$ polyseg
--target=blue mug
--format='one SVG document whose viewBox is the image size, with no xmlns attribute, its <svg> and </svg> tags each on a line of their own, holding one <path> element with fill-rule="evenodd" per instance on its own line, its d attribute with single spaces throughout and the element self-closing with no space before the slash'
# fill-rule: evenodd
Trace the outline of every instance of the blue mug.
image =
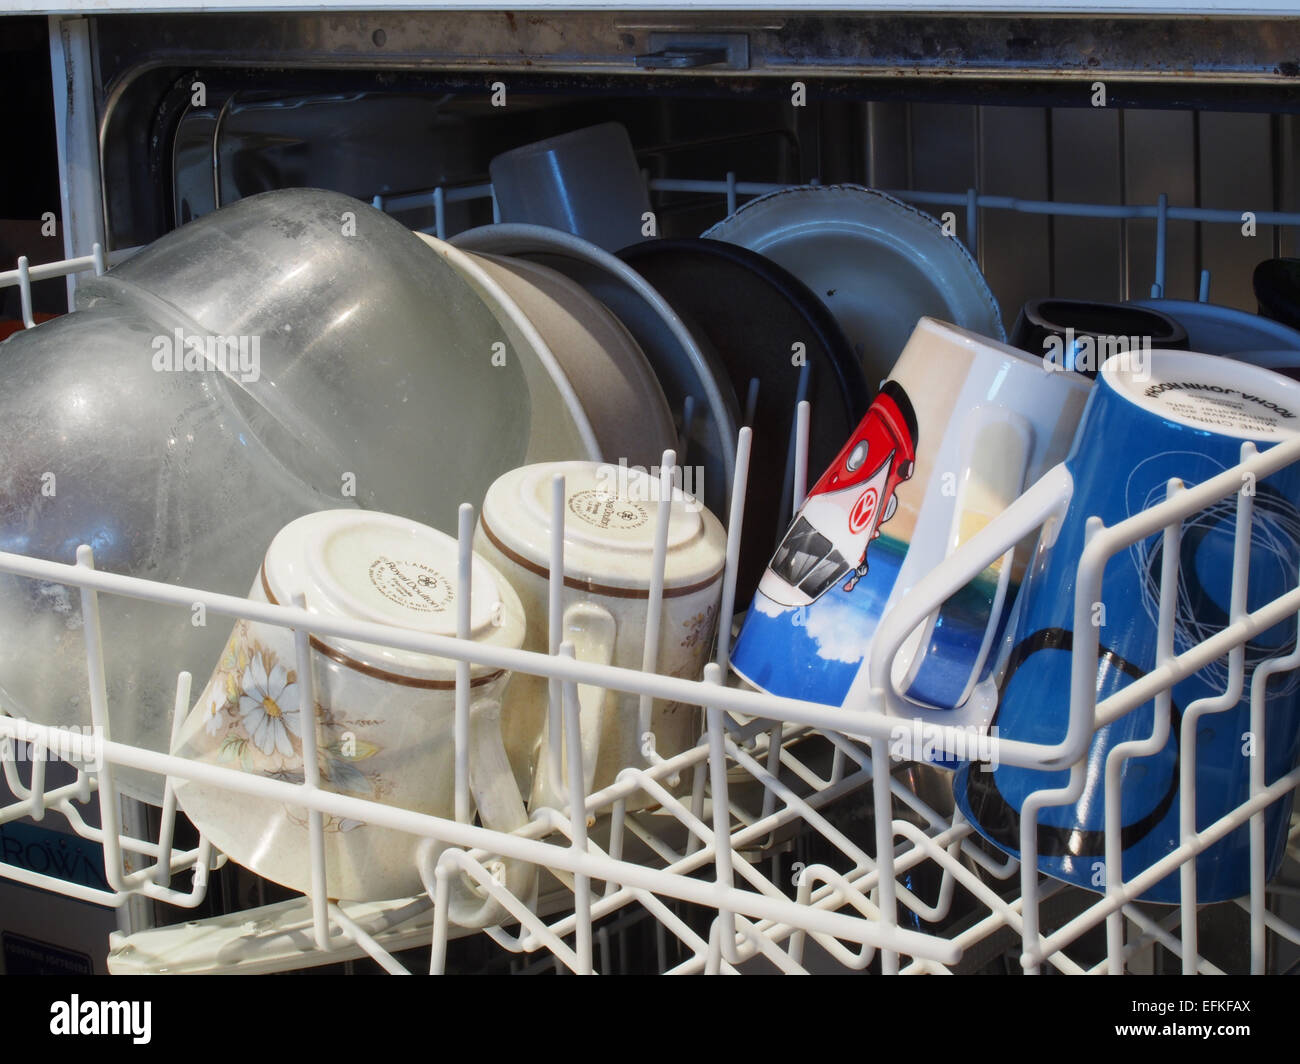
<svg viewBox="0 0 1300 1064">
<path fill-rule="evenodd" d="M 1245 443 L 1263 451 L 1300 436 L 1300 385 L 1266 370 L 1203 354 L 1157 351 L 1141 373 L 1119 355 L 1105 363 L 1065 465 L 1048 473 L 969 554 L 967 569 L 1014 537 L 1050 515 L 995 666 L 999 699 L 991 722 L 998 739 L 1049 746 L 1065 742 L 1071 727 L 1072 687 L 1095 685 L 1096 702 L 1081 699 L 1092 732 L 1092 708 L 1226 627 L 1233 612 L 1234 540 L 1241 493 L 1252 512 L 1246 574 L 1239 587 L 1247 611 L 1259 610 L 1300 583 L 1300 464 L 1285 465 L 1262 479 L 1245 478 L 1239 492 L 1186 516 L 1176 540 L 1159 530 L 1112 555 L 1099 573 L 1100 594 L 1076 589 L 1091 516 L 1111 527 L 1165 500 L 1173 479 L 1190 488 L 1240 464 Z M 1300 763 L 1300 671 L 1296 671 L 1296 619 L 1292 616 L 1253 636 L 1230 672 L 1230 657 L 1212 661 L 1171 688 L 1098 728 L 1074 777 L 1064 756 L 1050 768 L 1024 763 L 964 764 L 953 779 L 956 803 L 986 840 L 1020 858 L 1026 802 L 1035 809 L 1037 865 L 1042 873 L 1097 891 L 1107 887 L 1107 801 L 1119 794 L 1110 845 L 1127 882 L 1180 845 L 1180 750 L 1185 744 L 1195 781 L 1195 828 L 1201 832 L 1251 797 L 1251 758 L 1261 757 L 1267 786 Z M 1250 890 L 1249 826 L 1243 823 L 1202 852 L 1194 863 L 1199 903 L 1232 899 Z M 1265 875 L 1274 875 L 1283 858 L 1293 790 L 1265 809 Z M 1141 900 L 1169 903 L 1181 901 L 1180 875 L 1172 872 L 1141 893 Z M 1177 589 L 1162 647 L 1157 629 L 1163 580 Z M 1094 633 L 1078 639 L 1080 625 L 1094 625 L 1097 661 L 1074 671 L 1075 644 L 1090 655 Z M 1264 699 L 1264 735 L 1251 730 L 1251 691 Z M 1042 804 L 1043 793 L 1072 784 L 1067 804 Z M 879 649 L 883 656 L 903 637 L 890 630 Z M 1166 545 L 1177 541 L 1176 557 L 1165 558 Z M 1108 757 L 1116 779 L 1106 787 Z M 924 614 L 922 600 L 906 612 Z"/>
</svg>

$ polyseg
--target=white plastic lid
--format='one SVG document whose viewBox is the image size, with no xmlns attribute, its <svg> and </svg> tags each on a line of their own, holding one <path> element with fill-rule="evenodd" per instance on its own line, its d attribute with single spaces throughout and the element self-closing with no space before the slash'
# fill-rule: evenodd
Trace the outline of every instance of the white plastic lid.
<svg viewBox="0 0 1300 1064">
<path fill-rule="evenodd" d="M 502 551 L 545 576 L 549 566 L 552 517 L 552 480 L 557 473 L 565 478 L 564 511 L 566 581 L 629 588 L 648 588 L 658 522 L 660 477 L 640 467 L 590 462 L 556 462 L 529 465 L 502 475 L 492 486 L 485 497 L 481 522 L 484 533 Z M 694 586 L 721 577 L 725 556 L 725 534 L 719 521 L 693 497 L 674 486 L 671 496 L 665 577 L 665 588 Z"/>
<path fill-rule="evenodd" d="M 1300 384 L 1276 373 L 1223 356 L 1167 350 L 1115 354 L 1102 365 L 1101 378 L 1122 397 L 1164 419 L 1193 429 L 1244 440 L 1279 441 L 1295 437 L 1300 430 Z"/>
<path fill-rule="evenodd" d="M 398 516 L 357 510 L 335 510 L 306 515 L 280 530 L 267 552 L 262 569 L 263 589 L 271 601 L 289 606 L 297 592 L 302 592 L 309 612 L 376 623 L 441 636 L 455 636 L 458 601 L 456 540 L 436 530 Z M 522 645 L 524 630 L 523 610 L 515 593 L 492 565 L 475 555 L 471 566 L 470 638 L 480 642 L 517 647 Z M 448 680 L 454 675 L 455 663 L 449 659 L 319 634 L 313 639 L 334 659 L 366 671 L 378 670 L 402 678 Z M 471 675 L 494 671 L 476 666 Z"/>
</svg>

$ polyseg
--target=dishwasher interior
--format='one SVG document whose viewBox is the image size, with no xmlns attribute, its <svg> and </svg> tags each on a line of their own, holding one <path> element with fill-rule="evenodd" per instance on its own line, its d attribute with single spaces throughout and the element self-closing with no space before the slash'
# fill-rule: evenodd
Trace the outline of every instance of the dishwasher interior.
<svg viewBox="0 0 1300 1064">
<path fill-rule="evenodd" d="M 325 188 L 376 206 L 408 227 L 445 239 L 497 220 L 488 165 L 505 150 L 611 121 L 626 128 L 651 201 L 655 237 L 696 237 L 754 198 L 785 186 L 859 185 L 884 191 L 932 215 L 973 254 L 1010 330 L 1022 305 L 1048 296 L 1103 301 L 1165 298 L 1256 310 L 1251 273 L 1263 259 L 1300 255 L 1300 97 L 1294 85 L 1298 21 L 678 12 L 54 16 L 48 23 L 59 168 L 58 241 L 29 228 L 0 275 L 3 319 L 62 313 L 75 286 L 176 228 L 255 194 L 286 188 Z M 0 823 L 0 921 L 6 970 L 123 972 L 428 970 L 452 972 L 982 972 L 1290 972 L 1300 963 L 1300 852 L 1294 818 L 1283 871 L 1255 896 L 1198 907 L 1150 904 L 1125 895 L 1121 884 L 1091 892 L 1037 875 L 983 843 L 943 794 L 943 772 L 890 759 L 864 713 L 838 728 L 830 717 L 710 691 L 708 681 L 681 695 L 708 710 L 701 744 L 594 797 L 586 818 L 533 819 L 518 855 L 546 869 L 534 905 L 477 934 L 446 927 L 426 896 L 352 905 L 285 889 L 215 855 L 176 811 L 111 794 L 112 816 L 103 817 L 86 772 L 56 761 L 40 770 L 8 748 Z M 480 827 L 457 843 L 461 867 L 493 891 L 491 833 Z M 148 595 L 144 580 L 94 592 Z M 635 808 L 638 786 L 657 797 L 658 809 Z"/>
</svg>

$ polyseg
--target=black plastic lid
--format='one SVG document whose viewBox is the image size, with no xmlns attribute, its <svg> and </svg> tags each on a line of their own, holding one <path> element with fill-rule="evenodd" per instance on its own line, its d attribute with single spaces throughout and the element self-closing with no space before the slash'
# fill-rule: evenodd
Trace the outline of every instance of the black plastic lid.
<svg viewBox="0 0 1300 1064">
<path fill-rule="evenodd" d="M 1057 298 L 1032 300 L 1024 305 L 1011 333 L 1010 344 L 1040 358 L 1064 347 L 1069 337 L 1086 337 L 1113 343 L 1120 339 L 1127 339 L 1136 345 L 1148 345 L 1153 349 L 1188 349 L 1188 333 L 1179 322 L 1158 311 L 1133 305 Z M 1095 378 L 1099 366 L 1094 364 L 1074 369 L 1090 378 Z"/>
</svg>

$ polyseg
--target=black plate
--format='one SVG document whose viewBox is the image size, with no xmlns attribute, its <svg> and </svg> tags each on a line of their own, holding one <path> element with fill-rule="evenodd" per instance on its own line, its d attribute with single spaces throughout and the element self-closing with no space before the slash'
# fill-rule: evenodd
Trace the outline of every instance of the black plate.
<svg viewBox="0 0 1300 1064">
<path fill-rule="evenodd" d="M 867 409 L 871 390 L 849 342 L 824 304 L 798 279 L 762 255 L 742 247 L 709 239 L 672 239 L 637 244 L 619 251 L 618 256 L 644 276 L 693 330 L 699 330 L 723 360 L 743 413 L 752 378 L 760 383 L 752 424 L 754 430 L 737 590 L 737 608 L 747 605 L 791 516 L 794 421 L 799 398 L 811 400 L 808 485 L 831 463 Z M 794 344 L 803 344 L 802 366 L 798 364 Z"/>
</svg>

